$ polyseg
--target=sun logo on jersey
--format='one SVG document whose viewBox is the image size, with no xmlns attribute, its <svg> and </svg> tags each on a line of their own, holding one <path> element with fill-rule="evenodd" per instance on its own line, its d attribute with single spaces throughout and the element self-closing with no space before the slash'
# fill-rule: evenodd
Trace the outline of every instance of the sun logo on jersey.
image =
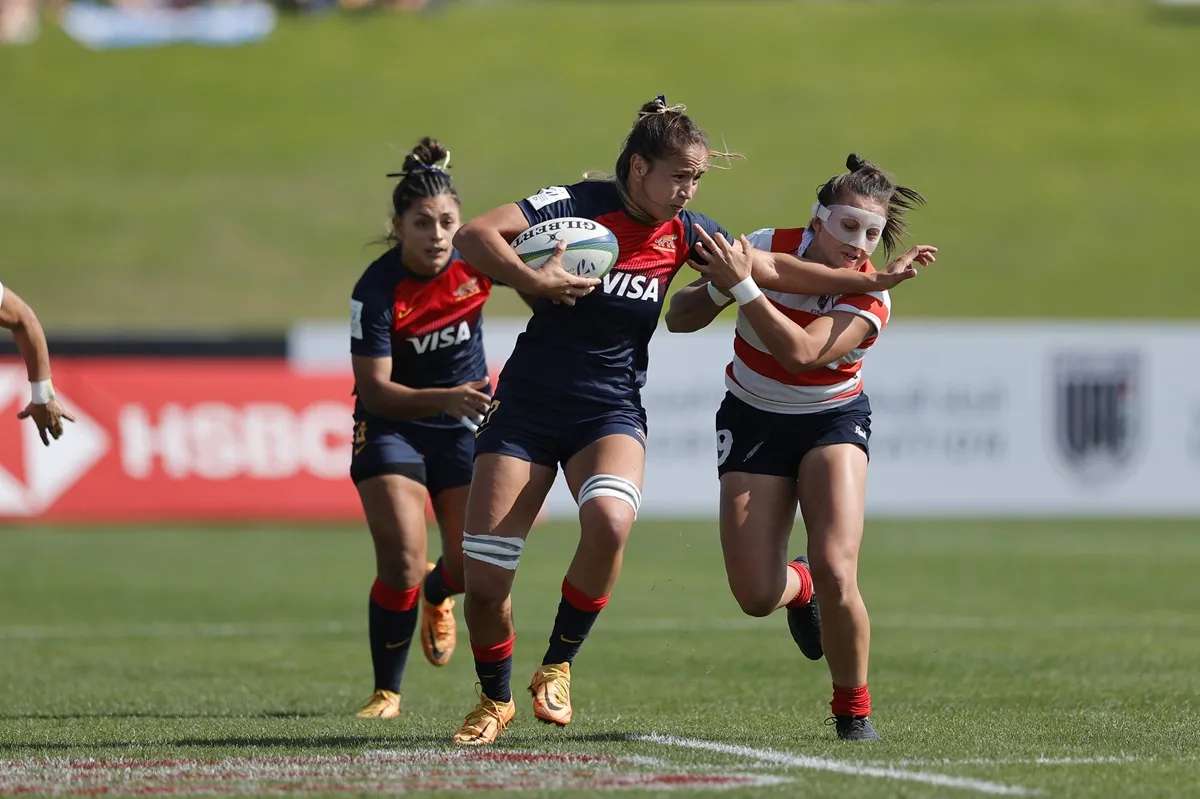
<svg viewBox="0 0 1200 799">
<path fill-rule="evenodd" d="M 654 249 L 670 253 L 674 253 L 677 247 L 676 243 L 678 238 L 677 234 L 663 235 L 656 239 L 652 245 Z"/>
<path fill-rule="evenodd" d="M 479 294 L 482 290 L 478 277 L 471 277 L 459 286 L 453 293 L 453 297 L 456 302 L 464 300 Z"/>
</svg>

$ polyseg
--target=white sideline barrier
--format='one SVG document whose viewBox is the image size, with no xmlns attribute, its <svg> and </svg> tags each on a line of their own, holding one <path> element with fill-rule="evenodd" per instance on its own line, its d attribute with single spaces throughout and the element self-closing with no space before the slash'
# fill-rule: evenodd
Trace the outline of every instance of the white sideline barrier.
<svg viewBox="0 0 1200 799">
<path fill-rule="evenodd" d="M 1125 322 L 957 321 L 916 323 L 900 321 L 887 329 L 865 361 L 864 385 L 873 407 L 872 462 L 868 492 L 868 513 L 895 517 L 962 516 L 1200 516 L 1200 325 Z M 717 503 L 714 414 L 724 394 L 723 373 L 732 351 L 732 328 L 725 326 L 691 334 L 671 334 L 661 327 L 651 344 L 649 379 L 642 396 L 649 416 L 648 461 L 641 517 L 712 517 Z M 305 323 L 292 331 L 292 361 L 301 370 L 348 369 L 346 326 L 338 323 Z M 524 323 L 497 319 L 484 324 L 489 360 L 498 365 L 508 356 Z M 553 516 L 572 516 L 576 509 L 560 478 L 548 504 Z"/>
</svg>

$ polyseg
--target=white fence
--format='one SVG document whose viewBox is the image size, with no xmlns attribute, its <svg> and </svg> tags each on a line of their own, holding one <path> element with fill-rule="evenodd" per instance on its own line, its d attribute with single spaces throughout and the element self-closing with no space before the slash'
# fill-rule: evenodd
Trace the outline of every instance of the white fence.
<svg viewBox="0 0 1200 799">
<path fill-rule="evenodd" d="M 863 366 L 864 384 L 874 410 L 868 512 L 888 516 L 1200 516 L 1200 325 L 1139 323 L 953 322 L 894 324 L 881 337 Z M 715 328 L 690 335 L 657 332 L 651 347 L 649 379 L 643 397 L 649 417 L 648 459 L 643 514 L 647 517 L 701 517 L 715 515 L 717 499 L 714 415 L 724 393 L 723 373 L 732 351 L 732 328 Z M 342 325 L 312 324 L 299 326 L 292 334 L 293 363 L 305 369 L 348 368 L 347 333 Z M 501 364 L 524 324 L 492 320 L 484 326 L 490 361 Z M 548 506 L 554 516 L 574 515 L 574 505 L 560 478 Z"/>
</svg>

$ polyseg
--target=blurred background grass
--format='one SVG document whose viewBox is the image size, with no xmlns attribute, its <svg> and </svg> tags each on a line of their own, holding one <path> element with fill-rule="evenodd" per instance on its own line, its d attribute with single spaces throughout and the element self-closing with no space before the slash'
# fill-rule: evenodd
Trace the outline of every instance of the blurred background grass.
<svg viewBox="0 0 1200 799">
<path fill-rule="evenodd" d="M 938 270 L 896 299 L 901 316 L 1191 317 L 1200 278 L 1193 266 L 1200 169 L 1200 29 L 1151 12 L 1143 2 L 1108 2 L 704 3 L 566 3 L 464 4 L 435 15 L 287 18 L 265 44 L 226 50 L 188 47 L 91 53 L 50 28 L 35 47 L 0 49 L 0 279 L 28 297 L 53 330 L 282 329 L 298 318 L 343 318 L 350 287 L 377 249 L 367 243 L 383 230 L 391 182 L 384 177 L 420 135 L 435 134 L 450 146 L 467 216 L 593 169 L 609 169 L 639 104 L 659 93 L 686 105 L 715 141 L 749 157 L 731 170 L 711 172 L 694 205 L 734 231 L 805 223 L 816 185 L 841 169 L 847 152 L 859 151 L 927 195 L 929 206 L 912 220 L 913 240 L 941 247 Z M 491 313 L 519 313 L 519 304 L 503 292 Z"/>
</svg>

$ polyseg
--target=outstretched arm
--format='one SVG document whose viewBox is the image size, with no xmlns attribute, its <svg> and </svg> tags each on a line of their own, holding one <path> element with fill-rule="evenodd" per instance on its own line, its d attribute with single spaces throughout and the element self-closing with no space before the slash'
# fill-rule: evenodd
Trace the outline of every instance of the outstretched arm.
<svg viewBox="0 0 1200 799">
<path fill-rule="evenodd" d="M 50 359 L 48 347 L 43 329 L 33 309 L 10 289 L 3 289 L 0 295 L 0 326 L 11 331 L 16 345 L 26 365 L 28 377 L 31 383 L 50 380 Z"/>
<path fill-rule="evenodd" d="M 701 233 L 698 249 L 707 262 L 706 267 L 719 285 L 729 286 L 729 293 L 738 303 L 739 309 L 773 357 L 791 373 L 822 367 L 836 361 L 856 348 L 876 330 L 867 317 L 848 311 L 833 311 L 818 318 L 806 326 L 799 325 L 773 304 L 761 291 L 752 276 L 753 249 L 744 238 L 735 244 Z"/>
<path fill-rule="evenodd" d="M 869 274 L 855 270 L 833 268 L 816 262 L 781 253 L 752 249 L 752 277 L 761 288 L 785 293 L 813 295 L 862 293 L 881 290 L 878 273 Z"/>
<path fill-rule="evenodd" d="M 814 295 L 867 293 L 887 290 L 918 275 L 913 263 L 926 267 L 936 260 L 937 247 L 921 245 L 910 249 L 887 265 L 882 271 L 867 273 L 846 269 L 834 268 L 788 254 L 767 252 L 751 248 L 753 263 L 752 277 L 761 288 L 786 293 Z"/>
<path fill-rule="evenodd" d="M 31 401 L 18 415 L 19 419 L 32 418 L 44 444 L 49 445 L 49 436 L 58 439 L 63 433 L 62 419 L 75 422 L 74 417 L 66 411 L 56 399 L 51 381 L 50 356 L 44 331 L 33 309 L 14 292 L 0 285 L 0 326 L 11 331 L 16 345 L 26 366 L 28 378 L 31 384 Z"/>
</svg>

